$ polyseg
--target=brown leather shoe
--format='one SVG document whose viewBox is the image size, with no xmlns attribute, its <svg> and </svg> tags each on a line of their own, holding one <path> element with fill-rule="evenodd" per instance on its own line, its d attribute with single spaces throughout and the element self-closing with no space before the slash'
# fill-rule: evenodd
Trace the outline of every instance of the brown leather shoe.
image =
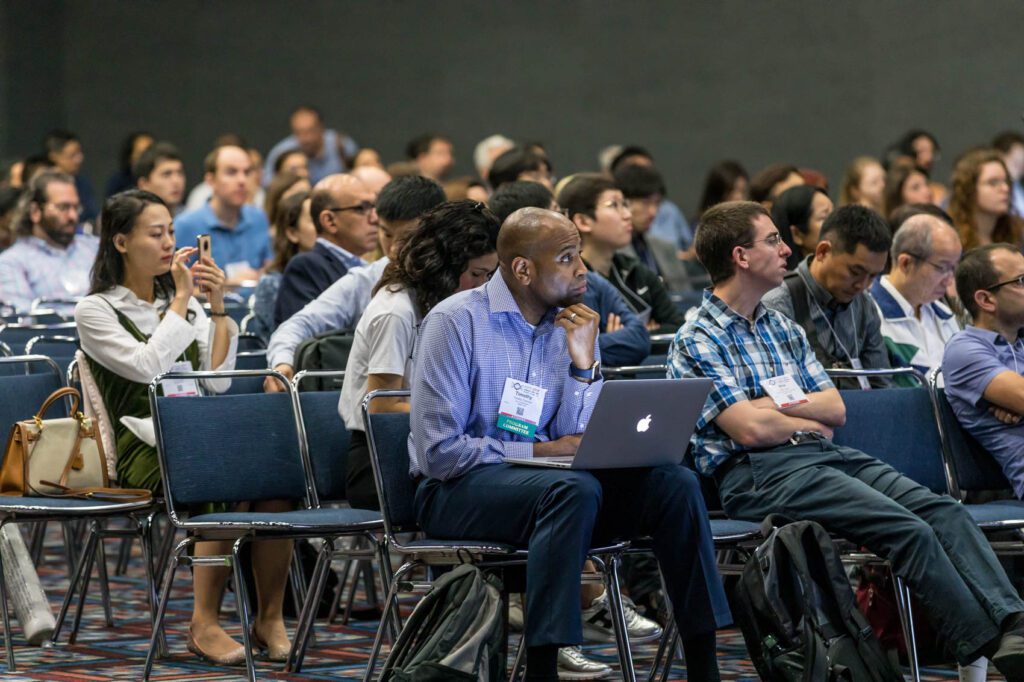
<svg viewBox="0 0 1024 682">
<path fill-rule="evenodd" d="M 243 645 L 239 645 L 237 649 L 226 655 L 220 656 L 216 656 L 203 651 L 195 640 L 191 626 L 188 631 L 187 641 L 186 645 L 188 650 L 202 659 L 217 665 L 228 666 L 242 666 L 246 665 L 245 649 Z"/>
</svg>

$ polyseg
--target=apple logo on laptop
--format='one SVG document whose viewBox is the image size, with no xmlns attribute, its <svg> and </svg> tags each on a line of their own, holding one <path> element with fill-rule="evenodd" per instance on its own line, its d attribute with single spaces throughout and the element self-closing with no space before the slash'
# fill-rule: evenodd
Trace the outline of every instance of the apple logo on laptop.
<svg viewBox="0 0 1024 682">
<path fill-rule="evenodd" d="M 652 420 L 650 413 L 647 416 L 639 420 L 636 426 L 637 433 L 642 433 L 647 432 L 650 427 L 650 424 Z"/>
</svg>

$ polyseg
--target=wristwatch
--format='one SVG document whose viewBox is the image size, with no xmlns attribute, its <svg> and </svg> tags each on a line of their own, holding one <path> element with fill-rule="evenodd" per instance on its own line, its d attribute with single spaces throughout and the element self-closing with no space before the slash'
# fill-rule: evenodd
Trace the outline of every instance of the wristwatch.
<svg viewBox="0 0 1024 682">
<path fill-rule="evenodd" d="M 570 375 L 576 380 L 586 384 L 590 384 L 600 378 L 601 363 L 598 359 L 587 369 L 580 369 L 570 362 Z"/>
</svg>

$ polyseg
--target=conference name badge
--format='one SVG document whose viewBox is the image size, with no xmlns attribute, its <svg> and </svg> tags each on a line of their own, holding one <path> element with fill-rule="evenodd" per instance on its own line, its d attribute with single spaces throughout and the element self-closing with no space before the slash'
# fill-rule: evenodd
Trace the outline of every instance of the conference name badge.
<svg viewBox="0 0 1024 682">
<path fill-rule="evenodd" d="M 790 374 L 768 378 L 761 381 L 761 386 L 780 409 L 789 407 L 808 402 L 807 396 Z"/>
<path fill-rule="evenodd" d="M 160 383 L 165 397 L 174 397 L 199 396 L 199 387 L 198 383 L 195 379 L 187 378 L 174 378 L 162 380 Z M 171 372 L 190 372 L 194 371 L 190 362 L 186 361 L 178 361 L 173 364 L 170 369 Z"/>
<path fill-rule="evenodd" d="M 498 428 L 528 438 L 533 438 L 540 420 L 543 404 L 547 389 L 508 377 L 506 379 L 500 403 L 497 424 Z"/>
</svg>

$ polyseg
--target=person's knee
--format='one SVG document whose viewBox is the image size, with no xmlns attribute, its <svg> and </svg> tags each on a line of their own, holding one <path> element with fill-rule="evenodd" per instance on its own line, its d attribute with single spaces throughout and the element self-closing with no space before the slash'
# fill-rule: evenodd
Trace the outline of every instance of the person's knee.
<svg viewBox="0 0 1024 682">
<path fill-rule="evenodd" d="M 593 512 L 595 515 L 601 504 L 602 498 L 602 489 L 596 478 L 589 474 L 581 472 L 569 472 L 570 474 L 552 483 L 548 488 L 545 495 L 546 501 L 546 506 L 562 508 L 582 513 Z"/>
</svg>

